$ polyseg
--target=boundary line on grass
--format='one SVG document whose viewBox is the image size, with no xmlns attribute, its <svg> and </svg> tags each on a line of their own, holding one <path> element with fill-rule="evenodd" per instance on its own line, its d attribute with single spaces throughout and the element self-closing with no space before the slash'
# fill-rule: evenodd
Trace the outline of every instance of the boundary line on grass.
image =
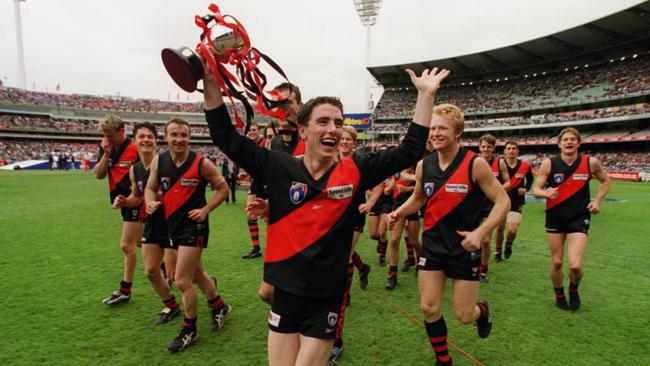
<svg viewBox="0 0 650 366">
<path fill-rule="evenodd" d="M 392 306 L 408 318 L 417 323 L 421 328 L 425 328 L 423 322 L 411 314 L 398 304 L 393 302 L 384 296 L 370 288 L 369 292 L 383 301 L 388 304 Z M 453 343 L 448 339 L 448 344 L 454 348 L 474 363 L 479 366 L 486 366 L 469 353 Z"/>
<path fill-rule="evenodd" d="M 627 260 L 640 260 L 644 258 L 645 257 L 630 257 L 613 254 L 607 252 L 603 252 L 598 250 L 589 249 L 589 252 L 604 256 L 620 259 Z M 521 237 L 520 240 L 528 241 L 533 242 L 545 244 L 547 245 L 549 241 L 540 239 L 533 238 L 529 238 Z"/>
</svg>

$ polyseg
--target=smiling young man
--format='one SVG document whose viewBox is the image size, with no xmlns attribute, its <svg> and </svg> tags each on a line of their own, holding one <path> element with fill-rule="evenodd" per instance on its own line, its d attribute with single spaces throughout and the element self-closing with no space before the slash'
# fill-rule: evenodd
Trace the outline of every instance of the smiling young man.
<svg viewBox="0 0 650 366">
<path fill-rule="evenodd" d="M 575 128 L 569 127 L 562 130 L 558 136 L 559 154 L 543 162 L 534 185 L 534 196 L 546 200 L 546 228 L 551 258 L 550 276 L 554 289 L 557 307 L 562 310 L 579 310 L 581 303 L 578 288 L 583 275 L 583 260 L 587 244 L 587 235 L 590 224 L 591 214 L 599 214 L 600 205 L 605 198 L 610 188 L 610 181 L 599 160 L 593 157 L 578 152 L 581 141 L 579 132 Z M 570 283 L 569 290 L 569 303 L 567 304 L 563 284 L 563 266 L 565 243 L 567 248 Z M 600 183 L 595 201 L 590 201 L 589 181 L 593 175 Z"/>
<path fill-rule="evenodd" d="M 212 319 L 211 330 L 216 331 L 223 327 L 225 318 L 231 311 L 231 307 L 223 302 L 216 288 L 216 279 L 212 278 L 204 271 L 201 259 L 202 251 L 208 246 L 209 226 L 208 215 L 225 200 L 229 191 L 224 179 L 218 172 L 217 168 L 209 159 L 205 159 L 189 149 L 190 135 L 190 126 L 185 120 L 173 119 L 165 124 L 164 134 L 169 150 L 154 158 L 150 166 L 150 174 L 145 191 L 146 213 L 152 215 L 162 206 L 172 247 L 177 249 L 175 284 L 182 294 L 185 316 L 182 326 L 177 336 L 168 346 L 168 350 L 172 352 L 181 351 L 192 344 L 198 337 L 197 325 L 197 296 L 192 284 L 197 284 L 208 300 L 208 305 L 211 311 Z M 205 190 L 208 183 L 216 190 L 210 201 L 206 201 Z M 162 190 L 162 198 L 158 194 L 158 190 Z"/>
<path fill-rule="evenodd" d="M 426 333 L 436 356 L 436 366 L 448 366 L 453 364 L 448 352 L 447 327 L 441 312 L 441 304 L 447 278 L 453 279 L 453 307 L 456 317 L 464 324 L 475 322 L 479 337 L 484 338 L 489 335 L 492 328 L 487 301 L 478 299 L 479 287 L 479 275 L 478 271 L 482 238 L 500 222 L 509 209 L 508 197 L 492 173 L 489 165 L 474 153 L 462 147 L 460 141 L 464 128 L 464 117 L 459 108 L 449 104 L 435 106 L 433 112 L 434 116 L 430 127 L 433 147 L 436 152 L 426 157 L 417 164 L 415 190 L 405 203 L 387 215 L 387 221 L 391 223 L 415 213 L 425 204 L 424 227 L 422 238 L 422 253 L 418 263 L 418 278 L 421 308 L 424 316 Z M 481 221 L 481 208 L 486 197 L 494 204 L 487 218 Z"/>
<path fill-rule="evenodd" d="M 131 181 L 129 177 L 130 167 L 138 161 L 138 151 L 132 140 L 125 135 L 124 122 L 116 116 L 109 116 L 100 123 L 100 130 L 104 137 L 101 142 L 97 162 L 94 168 L 95 177 L 100 180 L 108 177 L 110 199 L 111 205 L 118 195 L 129 196 L 131 192 Z M 124 273 L 119 289 L 101 302 L 109 306 L 114 306 L 129 303 L 131 296 L 131 290 L 136 264 L 136 255 L 135 248 L 141 237 L 143 225 L 140 221 L 139 207 L 132 208 L 124 207 L 121 212 L 123 222 L 120 247 L 124 256 Z"/>
<path fill-rule="evenodd" d="M 165 324 L 180 313 L 180 308 L 167 282 L 162 276 L 161 265 L 165 257 L 169 258 L 176 255 L 169 242 L 163 210 L 157 210 L 154 214 L 147 217 L 144 223 L 144 232 L 142 238 L 142 255 L 146 274 L 154 290 L 160 296 L 164 306 L 155 324 Z M 130 177 L 132 184 L 130 196 L 117 195 L 113 203 L 113 207 L 120 209 L 128 207 L 134 208 L 141 207 L 144 201 L 144 191 L 147 184 L 151 162 L 157 156 L 156 129 L 154 125 L 148 122 L 134 125 L 134 140 L 138 150 L 140 161 L 130 168 Z M 174 268 L 168 267 L 168 273 L 174 273 Z M 141 209 L 141 214 L 145 213 Z"/>
<path fill-rule="evenodd" d="M 305 145 L 305 154 L 300 158 L 260 148 L 248 139 L 236 133 L 223 102 L 219 87 L 210 71 L 207 67 L 204 79 L 206 117 L 212 139 L 223 152 L 266 185 L 269 198 L 269 218 L 264 277 L 275 289 L 268 321 L 268 353 L 270 365 L 325 365 L 334 342 L 336 327 L 346 285 L 346 268 L 349 258 L 356 216 L 361 198 L 367 189 L 375 186 L 387 176 L 415 163 L 420 157 L 424 148 L 435 95 L 442 80 L 448 75 L 448 71 L 425 70 L 419 78 L 411 70 L 407 71 L 419 92 L 414 120 L 403 143 L 397 148 L 363 156 L 338 159 L 338 146 L 342 135 L 343 109 L 341 102 L 335 97 L 317 97 L 305 104 L 298 113 L 299 134 Z"/>
<path fill-rule="evenodd" d="M 502 259 L 502 249 L 504 238 L 506 242 L 504 255 L 506 259 L 510 258 L 514 241 L 522 218 L 522 210 L 525 203 L 525 194 L 532 186 L 534 179 L 531 166 L 528 162 L 519 159 L 519 145 L 514 141 L 508 140 L 505 144 L 504 150 L 505 160 L 510 180 L 510 185 L 506 190 L 510 199 L 511 207 L 505 221 L 501 222 L 497 228 L 496 233 L 496 238 L 495 261 L 499 263 Z M 508 229 L 506 237 L 505 233 L 506 224 Z"/>
<path fill-rule="evenodd" d="M 328 365 L 333 364 L 342 356 L 344 343 L 342 335 L 346 308 L 350 302 L 350 289 L 355 266 L 359 272 L 359 280 L 361 289 L 366 289 L 368 282 L 368 278 L 371 267 L 363 262 L 360 255 L 355 250 L 358 241 L 365 225 L 365 213 L 362 211 L 366 201 L 363 194 L 361 201 L 359 212 L 355 219 L 350 258 L 347 267 L 347 285 L 336 331 L 336 337 L 335 342 L 330 353 Z M 355 152 L 357 141 L 357 132 L 352 126 L 344 126 L 339 145 L 339 152 L 340 158 L 351 158 Z"/>
</svg>

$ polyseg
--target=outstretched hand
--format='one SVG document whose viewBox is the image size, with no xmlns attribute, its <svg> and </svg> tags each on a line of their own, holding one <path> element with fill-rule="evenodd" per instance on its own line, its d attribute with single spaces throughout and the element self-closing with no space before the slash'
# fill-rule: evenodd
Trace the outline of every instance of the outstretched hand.
<svg viewBox="0 0 650 366">
<path fill-rule="evenodd" d="M 425 69 L 419 77 L 414 71 L 410 69 L 406 69 L 407 74 L 410 76 L 412 84 L 415 86 L 420 93 L 424 93 L 428 95 L 433 97 L 436 93 L 439 88 L 442 81 L 450 74 L 450 70 L 443 69 L 439 71 L 437 67 L 435 67 L 431 70 Z"/>
</svg>

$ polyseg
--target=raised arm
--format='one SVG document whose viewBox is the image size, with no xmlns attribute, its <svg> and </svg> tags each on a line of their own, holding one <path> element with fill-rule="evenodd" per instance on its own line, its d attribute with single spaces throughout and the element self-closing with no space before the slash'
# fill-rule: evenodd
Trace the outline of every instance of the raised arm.
<svg viewBox="0 0 650 366">
<path fill-rule="evenodd" d="M 449 75 L 449 71 L 444 69 L 440 71 L 436 67 L 430 71 L 425 69 L 419 77 L 410 69 L 406 70 L 418 92 L 417 100 L 413 120 L 402 143 L 398 147 L 367 155 L 367 169 L 364 173 L 366 183 L 365 187 L 372 187 L 380 183 L 384 178 L 415 164 L 420 160 L 424 151 L 429 132 L 435 98 L 441 82 Z"/>
<path fill-rule="evenodd" d="M 595 200 L 589 203 L 587 207 L 589 211 L 593 214 L 598 214 L 600 211 L 599 207 L 602 202 L 605 198 L 611 186 L 611 182 L 607 174 L 603 168 L 601 162 L 597 159 L 593 157 L 589 157 L 590 169 L 592 173 L 596 178 L 600 182 L 597 194 Z"/>
<path fill-rule="evenodd" d="M 237 133 L 233 125 L 230 117 L 224 103 L 219 86 L 209 67 L 204 65 L 204 104 L 206 120 L 210 131 L 210 135 L 213 141 L 229 158 L 246 171 L 254 178 L 264 182 L 266 181 L 266 174 L 269 164 L 269 151 L 260 147 L 248 138 Z"/>
</svg>

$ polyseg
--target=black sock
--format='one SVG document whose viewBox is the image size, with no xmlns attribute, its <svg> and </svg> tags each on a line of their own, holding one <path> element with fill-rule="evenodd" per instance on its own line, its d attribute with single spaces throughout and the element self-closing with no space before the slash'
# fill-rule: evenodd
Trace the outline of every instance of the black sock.
<svg viewBox="0 0 650 366">
<path fill-rule="evenodd" d="M 555 295 L 556 299 L 564 299 L 565 297 L 564 291 L 564 287 L 560 287 L 558 288 L 554 288 Z"/>
<path fill-rule="evenodd" d="M 436 355 L 437 360 L 443 363 L 448 363 L 452 360 L 448 353 L 447 330 L 446 324 L 442 315 L 440 319 L 432 323 L 424 322 L 426 332 L 430 342 L 431 346 L 434 351 Z"/>
<path fill-rule="evenodd" d="M 571 282 L 570 281 L 569 292 L 570 294 L 579 292 L 578 291 L 578 288 L 579 284 L 575 284 Z"/>
<path fill-rule="evenodd" d="M 126 295 L 128 295 L 131 293 L 131 289 L 132 283 L 130 282 L 121 281 L 120 284 L 120 292 Z"/>
<path fill-rule="evenodd" d="M 397 272 L 398 266 L 391 266 L 393 265 L 389 266 L 389 274 L 388 272 L 389 277 L 395 277 L 397 276 Z"/>
<path fill-rule="evenodd" d="M 186 317 L 184 317 L 184 321 L 181 327 L 192 330 L 196 330 L 196 325 L 197 317 L 190 319 Z"/>
</svg>

